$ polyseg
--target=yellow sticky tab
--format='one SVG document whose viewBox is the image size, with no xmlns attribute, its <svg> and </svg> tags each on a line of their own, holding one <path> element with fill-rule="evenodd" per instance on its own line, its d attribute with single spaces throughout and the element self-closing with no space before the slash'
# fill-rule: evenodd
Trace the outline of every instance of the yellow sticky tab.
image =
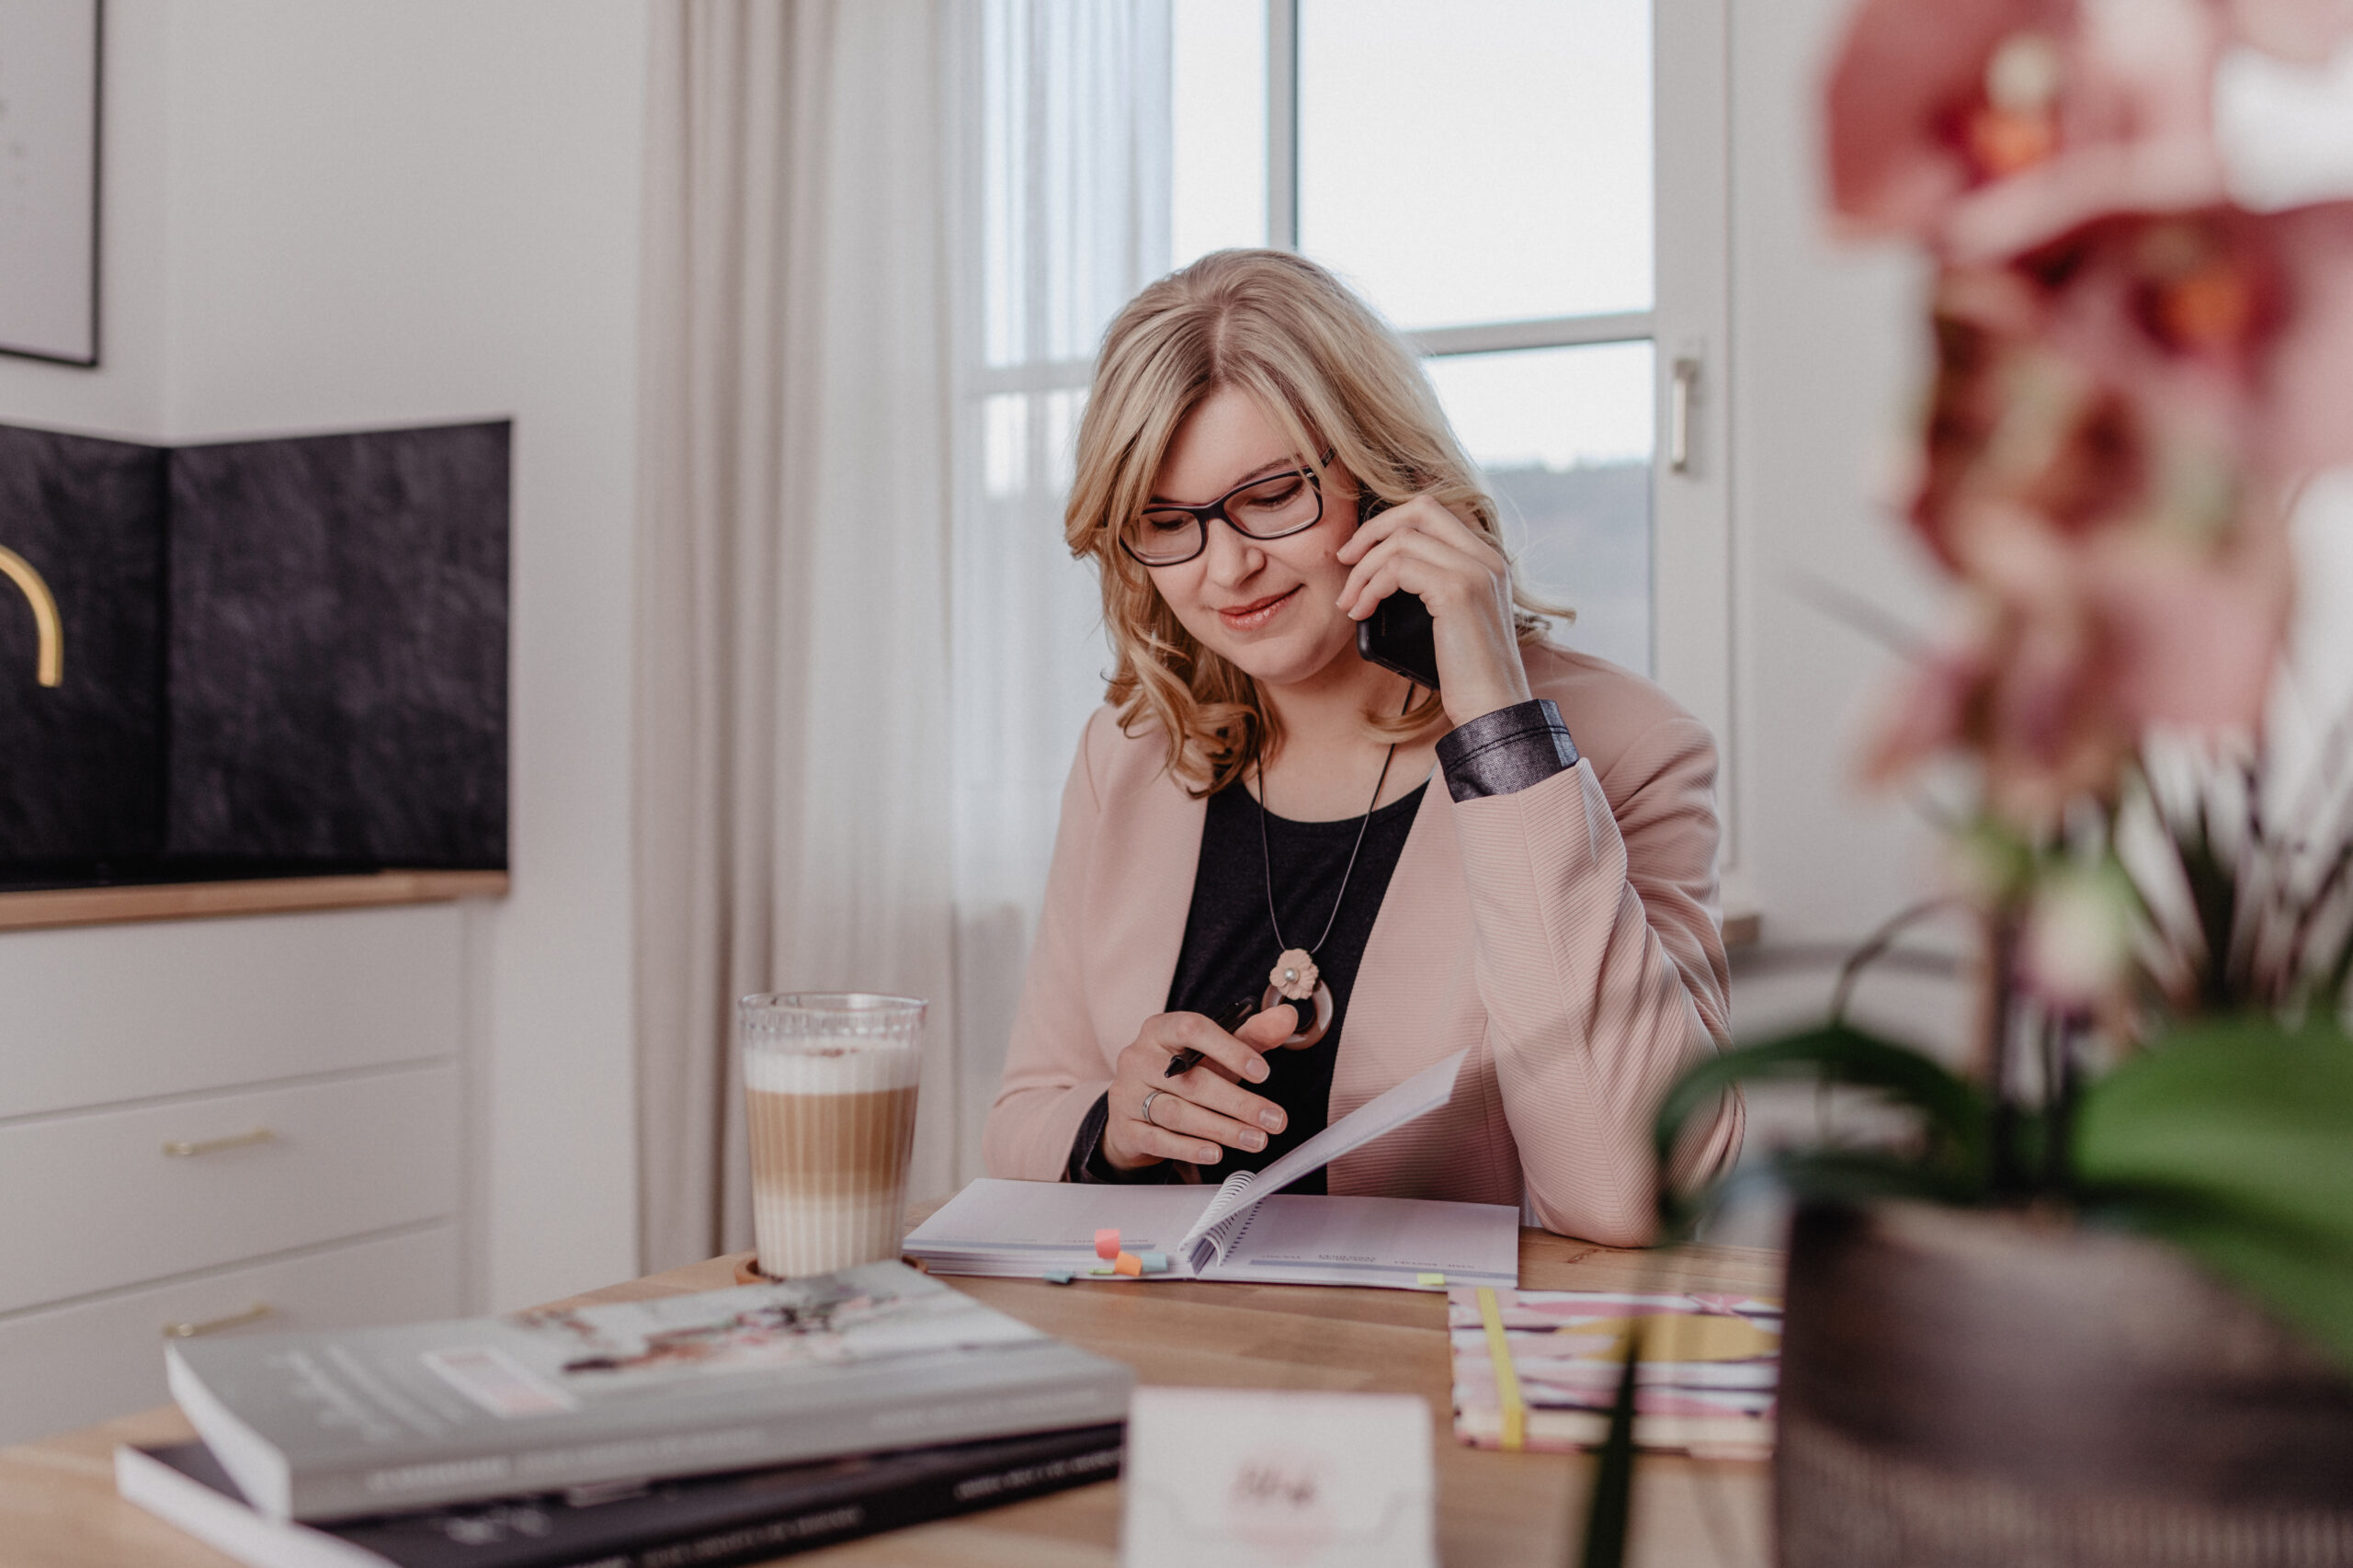
<svg viewBox="0 0 2353 1568">
<path fill-rule="evenodd" d="M 1417 1286 L 1424 1288 L 1443 1288 L 1446 1282 L 1444 1274 L 1438 1272 L 1426 1272 L 1418 1273 L 1416 1279 Z"/>
<path fill-rule="evenodd" d="M 1478 1286 L 1477 1297 L 1502 1414 L 1501 1448 L 1508 1451 L 1521 1451 L 1525 1446 L 1525 1403 L 1501 1317 L 1499 1301 L 1493 1287 Z"/>
</svg>

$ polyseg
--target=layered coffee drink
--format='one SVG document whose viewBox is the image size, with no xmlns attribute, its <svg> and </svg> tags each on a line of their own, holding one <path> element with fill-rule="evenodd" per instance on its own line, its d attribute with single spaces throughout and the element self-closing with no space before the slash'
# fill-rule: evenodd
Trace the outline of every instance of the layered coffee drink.
<svg viewBox="0 0 2353 1568">
<path fill-rule="evenodd" d="M 806 994 L 745 999 L 743 1011 L 743 1052 L 758 1267 L 779 1278 L 803 1276 L 895 1257 L 900 1245 L 921 1068 L 921 1003 L 894 998 Z"/>
</svg>

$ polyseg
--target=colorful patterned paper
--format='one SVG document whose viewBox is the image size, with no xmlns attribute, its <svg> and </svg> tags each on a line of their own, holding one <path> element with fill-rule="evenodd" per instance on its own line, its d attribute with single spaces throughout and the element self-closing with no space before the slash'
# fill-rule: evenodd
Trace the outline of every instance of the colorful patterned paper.
<svg viewBox="0 0 2353 1568">
<path fill-rule="evenodd" d="M 1644 1321 L 1645 1356 L 1637 1374 L 1635 1441 L 1639 1447 L 1725 1457 L 1760 1458 L 1769 1453 L 1773 1438 L 1781 1313 L 1778 1300 L 1715 1293 L 1495 1290 L 1495 1315 L 1516 1377 L 1498 1380 L 1477 1289 L 1459 1287 L 1448 1292 L 1457 1437 L 1478 1447 L 1513 1447 L 1511 1426 L 1519 1425 L 1527 1449 L 1559 1451 L 1599 1444 L 1621 1378 L 1624 1336 L 1631 1321 Z M 1515 1379 L 1525 1415 L 1517 1425 L 1507 1420 L 1508 1387 Z"/>
</svg>

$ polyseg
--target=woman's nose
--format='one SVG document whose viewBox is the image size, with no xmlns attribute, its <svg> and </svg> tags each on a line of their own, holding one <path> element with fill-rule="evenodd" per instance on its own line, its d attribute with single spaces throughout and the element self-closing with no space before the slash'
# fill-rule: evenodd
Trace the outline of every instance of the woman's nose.
<svg viewBox="0 0 2353 1568">
<path fill-rule="evenodd" d="M 1204 551 L 1209 578 L 1223 586 L 1245 581 L 1260 568 L 1266 559 L 1262 549 L 1222 517 L 1209 520 Z"/>
</svg>

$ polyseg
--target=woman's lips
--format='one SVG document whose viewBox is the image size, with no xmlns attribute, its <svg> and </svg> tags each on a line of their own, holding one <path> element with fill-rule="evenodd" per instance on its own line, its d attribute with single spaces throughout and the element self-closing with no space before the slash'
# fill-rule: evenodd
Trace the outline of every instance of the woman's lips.
<svg viewBox="0 0 2353 1568">
<path fill-rule="evenodd" d="M 1245 631 L 1258 629 L 1266 624 L 1302 590 L 1296 586 L 1283 594 L 1270 597 L 1235 608 L 1222 609 L 1218 612 L 1223 623 L 1232 629 Z"/>
</svg>

